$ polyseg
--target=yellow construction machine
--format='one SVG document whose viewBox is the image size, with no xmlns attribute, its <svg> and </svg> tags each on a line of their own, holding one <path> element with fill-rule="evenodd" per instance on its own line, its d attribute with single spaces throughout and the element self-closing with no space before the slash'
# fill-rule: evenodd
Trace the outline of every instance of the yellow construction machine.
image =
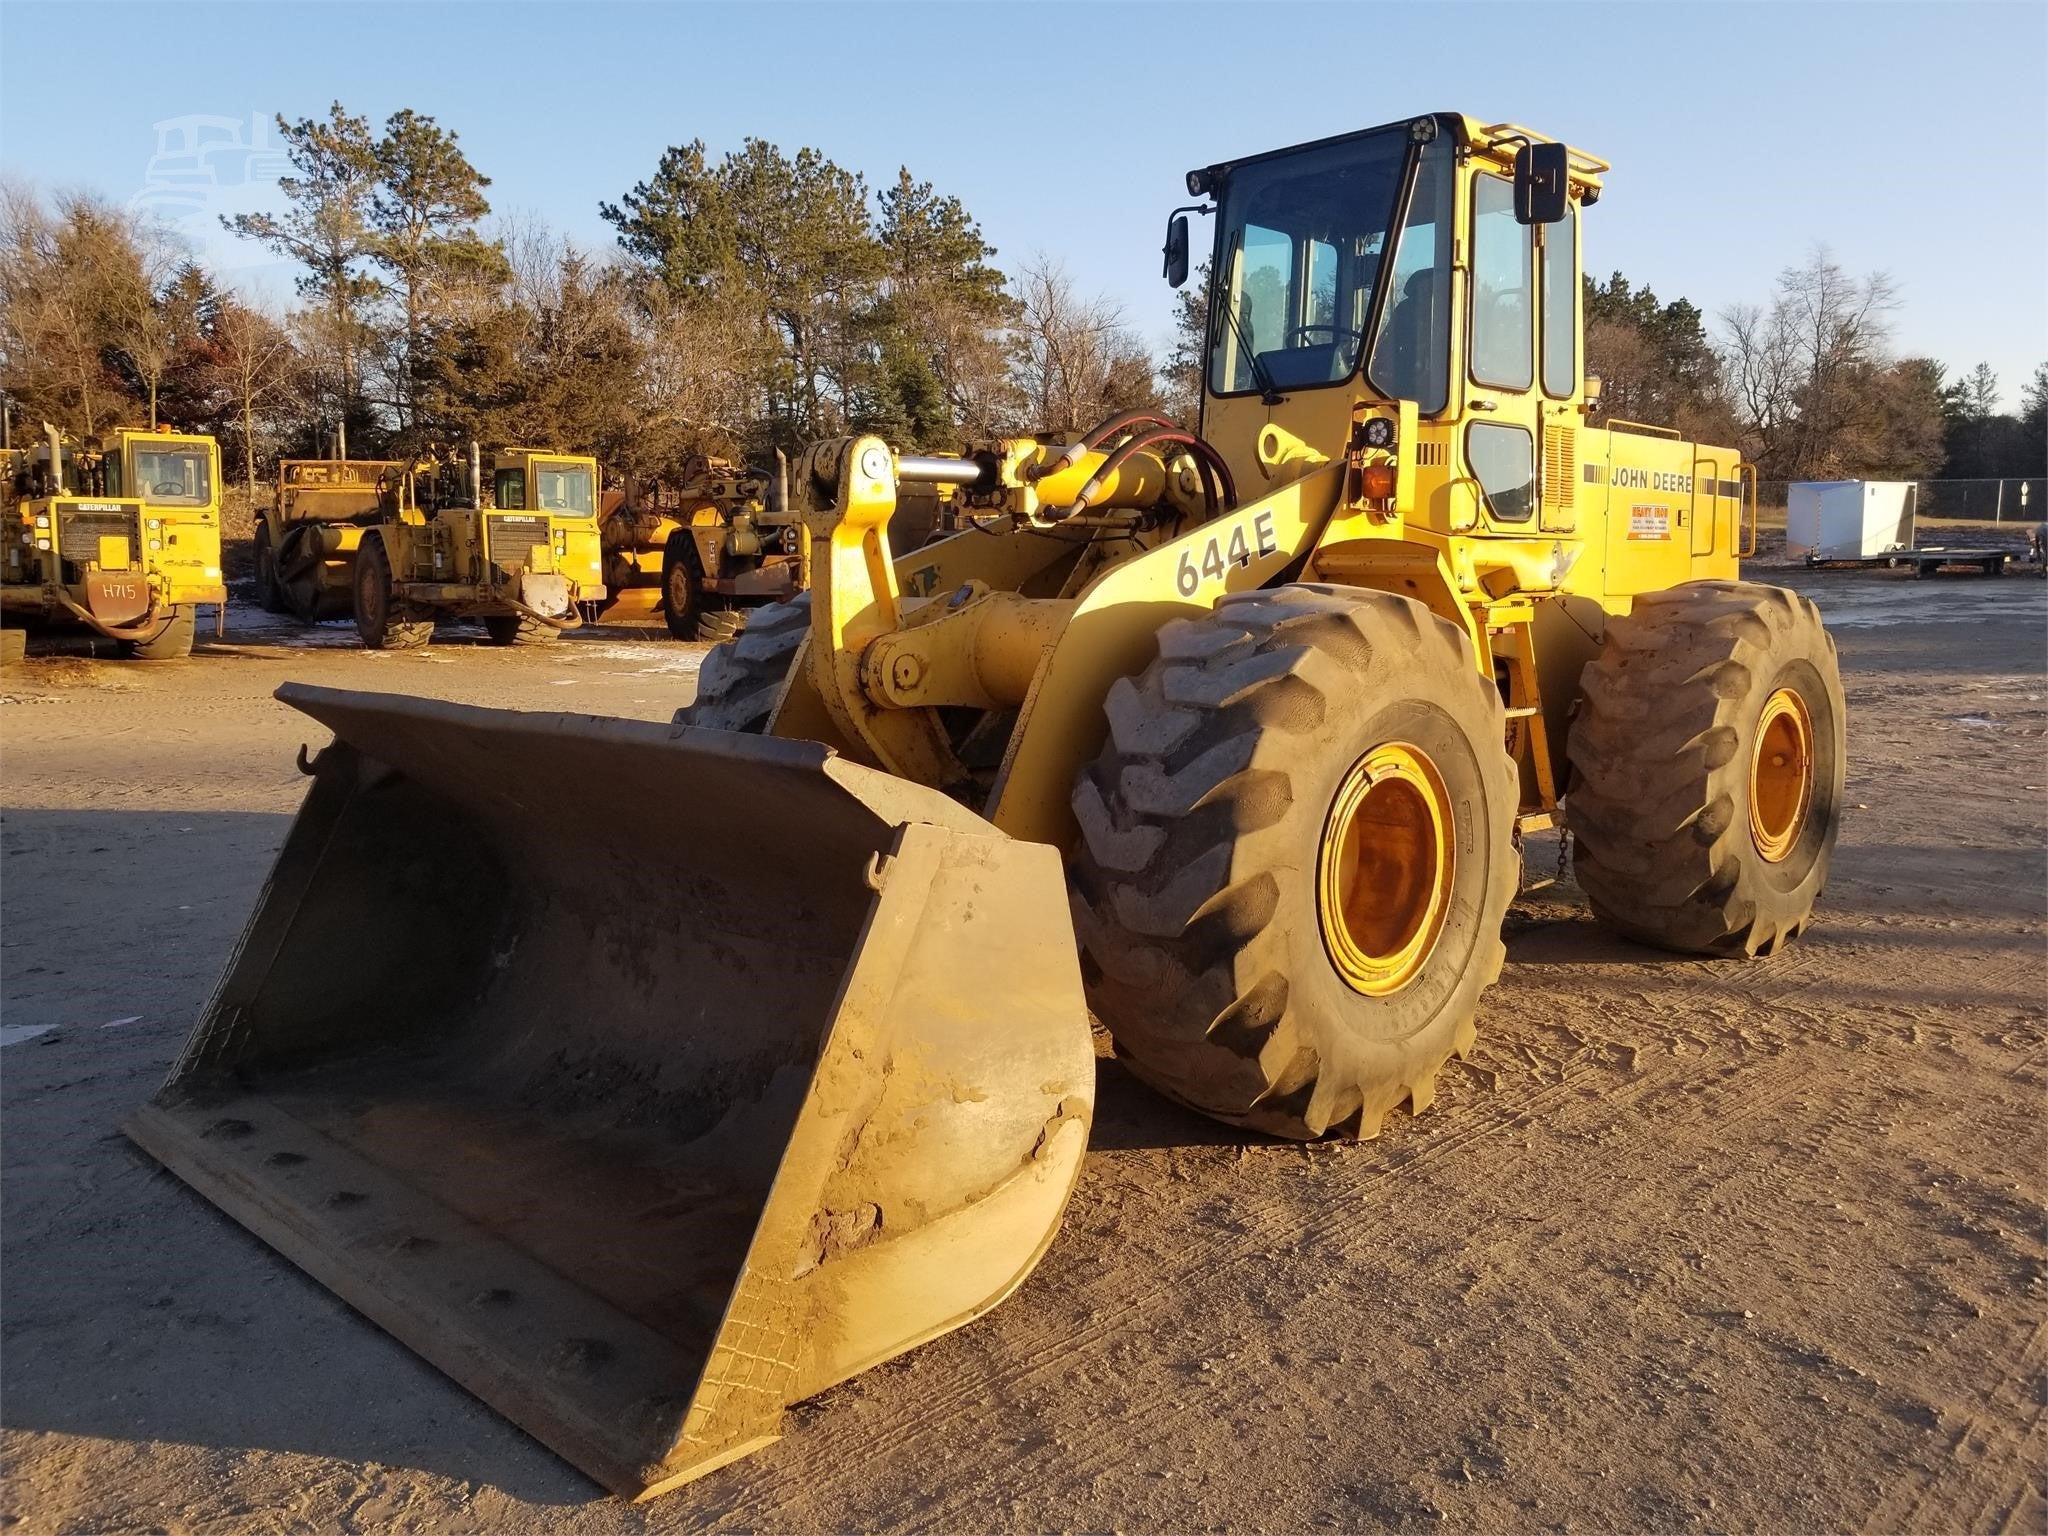
<svg viewBox="0 0 2048 1536">
<path fill-rule="evenodd" d="M 480 618 L 494 644 L 550 639 L 581 624 L 580 605 L 600 603 L 605 597 L 597 520 L 598 465 L 589 457 L 523 448 L 498 449 L 487 466 L 479 446 L 472 443 L 468 463 L 427 461 L 401 467 L 381 491 L 372 482 L 368 526 L 327 525 L 318 529 L 320 557 L 344 563 L 352 586 L 354 619 L 363 643 L 374 650 L 427 645 L 440 618 Z M 280 545 L 279 576 L 289 575 Z"/>
<path fill-rule="evenodd" d="M 678 483 L 632 483 L 606 494 L 607 508 L 602 519 L 606 582 L 616 598 L 606 618 L 643 617 L 659 609 L 673 638 L 717 641 L 736 637 L 755 611 L 804 591 L 808 583 L 808 541 L 802 513 L 789 500 L 786 455 L 778 451 L 775 471 L 743 470 L 728 461 L 700 456 L 689 460 Z M 888 531 L 895 548 L 916 549 L 943 526 L 950 486 L 928 485 L 905 488 Z"/>
<path fill-rule="evenodd" d="M 118 642 L 124 655 L 151 660 L 185 657 L 193 650 L 197 606 L 226 602 L 222 573 L 218 449 L 210 436 L 128 427 L 73 442 L 46 423 L 42 442 L 6 453 L 4 525 L 8 532 L 0 575 L 0 611 L 14 639 L 30 628 L 83 628 Z"/>
<path fill-rule="evenodd" d="M 1426 1108 L 1445 1062 L 1471 1045 L 1527 834 L 1566 823 L 1595 916 L 1628 936 L 1692 954 L 1763 955 L 1805 927 L 1826 876 L 1843 790 L 1843 705 L 1832 644 L 1809 602 L 1736 577 L 1753 528 L 1753 477 L 1734 452 L 1596 416 L 1582 361 L 1580 226 L 1607 167 L 1529 130 L 1444 113 L 1196 170 L 1188 189 L 1215 218 L 1207 373 L 1198 430 L 1134 412 L 1072 443 L 1014 439 L 934 458 L 862 438 L 816 445 L 792 465 L 790 493 L 810 536 L 812 588 L 713 653 L 674 728 L 290 688 L 282 695 L 335 733 L 240 949 L 164 1090 L 130 1129 L 158 1158 L 394 1333 L 613 1488 L 637 1497 L 705 1472 L 773 1438 L 786 1404 L 981 1314 L 1018 1285 L 1049 1242 L 1078 1171 L 1092 1110 L 1091 1008 L 1131 1071 L 1210 1116 L 1277 1137 L 1374 1136 L 1392 1110 Z M 885 530 L 905 486 L 953 485 L 960 533 L 900 554 Z M 1168 221 L 1168 276 L 1187 275 L 1186 209 Z M 634 805 L 638 839 L 618 845 L 610 802 Z"/>
<path fill-rule="evenodd" d="M 786 598 L 803 589 L 803 528 L 787 507 L 786 475 L 744 469 L 722 458 L 691 457 L 675 483 L 628 484 L 602 519 L 606 583 L 615 599 L 604 615 L 611 619 L 646 617 L 659 609 L 673 638 L 721 640 L 738 634 L 753 606 Z"/>
<path fill-rule="evenodd" d="M 366 531 L 381 524 L 421 521 L 413 490 L 417 465 L 395 460 L 280 460 L 271 506 L 263 512 L 254 533 L 257 600 L 266 611 L 294 616 L 306 622 L 349 617 L 353 613 L 356 557 Z"/>
</svg>

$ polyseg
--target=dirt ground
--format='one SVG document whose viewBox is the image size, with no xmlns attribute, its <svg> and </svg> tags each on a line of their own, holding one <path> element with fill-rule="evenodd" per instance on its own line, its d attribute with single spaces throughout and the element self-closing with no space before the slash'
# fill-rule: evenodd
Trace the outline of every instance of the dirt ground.
<svg viewBox="0 0 2048 1536">
<path fill-rule="evenodd" d="M 1286 1146 L 1239 1135 L 1162 1103 L 1104 1061 L 1094 1142 L 1061 1236 L 1025 1288 L 987 1318 L 795 1410 L 778 1445 L 644 1507 L 621 1505 L 356 1315 L 131 1148 L 116 1124 L 157 1087 L 239 930 L 302 789 L 293 750 L 322 734 L 268 696 L 286 678 L 511 706 L 664 718 L 689 695 L 700 651 L 642 632 L 505 652 L 455 640 L 416 654 L 364 654 L 344 628 L 304 641 L 245 617 L 182 664 L 33 659 L 0 681 L 0 973 L 0 1199 L 0 1520 L 23 1532 L 1122 1530 L 1413 1529 L 2041 1531 L 2048 1312 L 2044 1302 L 2044 935 L 2048 935 L 2048 582 L 1798 573 L 1839 636 L 1850 706 L 1849 812 L 1821 920 L 1802 943 L 1765 962 L 1685 962 L 1605 937 L 1568 880 L 1519 900 L 1472 1061 L 1446 1069 L 1435 1108 L 1365 1145 Z"/>
</svg>

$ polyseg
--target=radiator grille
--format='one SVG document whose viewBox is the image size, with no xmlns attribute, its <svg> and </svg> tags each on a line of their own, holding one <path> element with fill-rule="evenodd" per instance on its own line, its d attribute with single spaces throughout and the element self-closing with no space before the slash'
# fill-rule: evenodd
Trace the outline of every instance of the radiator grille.
<svg viewBox="0 0 2048 1536">
<path fill-rule="evenodd" d="M 546 546 L 550 537 L 549 519 L 545 516 L 527 515 L 490 515 L 485 519 L 486 557 L 499 571 L 508 575 L 525 567 L 535 546 Z"/>
<path fill-rule="evenodd" d="M 64 559 L 78 563 L 94 562 L 100 558 L 102 537 L 119 537 L 126 541 L 131 565 L 140 563 L 141 545 L 138 517 L 133 511 L 119 508 L 98 508 L 75 506 L 60 506 L 57 513 L 57 550 Z"/>
</svg>

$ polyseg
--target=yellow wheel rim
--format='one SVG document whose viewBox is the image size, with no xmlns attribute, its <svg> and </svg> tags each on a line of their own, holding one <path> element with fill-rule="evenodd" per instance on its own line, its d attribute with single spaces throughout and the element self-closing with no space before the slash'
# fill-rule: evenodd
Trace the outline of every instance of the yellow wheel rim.
<svg viewBox="0 0 2048 1536">
<path fill-rule="evenodd" d="M 1376 748 L 1351 769 L 1334 800 L 1323 834 L 1318 873 L 1319 919 L 1326 948 L 1337 971 L 1354 991 L 1373 997 L 1395 993 L 1412 981 L 1434 950 L 1448 914 L 1455 870 L 1454 821 L 1442 777 L 1426 754 L 1402 742 Z"/>
<path fill-rule="evenodd" d="M 1767 698 L 1756 731 L 1749 779 L 1750 825 L 1755 845 L 1764 860 L 1775 863 L 1785 859 L 1799 840 L 1811 801 L 1814 769 L 1812 725 L 1807 707 L 1797 691 L 1782 687 Z"/>
</svg>

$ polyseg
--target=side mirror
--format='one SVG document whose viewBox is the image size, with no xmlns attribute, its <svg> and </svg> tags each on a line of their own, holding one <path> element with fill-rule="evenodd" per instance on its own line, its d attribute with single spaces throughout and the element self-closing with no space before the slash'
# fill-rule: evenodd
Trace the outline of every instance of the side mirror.
<svg viewBox="0 0 2048 1536">
<path fill-rule="evenodd" d="M 1180 289 L 1188 278 L 1190 268 L 1188 219 L 1185 213 L 1179 213 L 1170 218 L 1164 249 L 1164 276 L 1170 287 Z"/>
<path fill-rule="evenodd" d="M 1569 150 L 1563 143 L 1525 143 L 1515 153 L 1514 204 L 1516 220 L 1523 225 L 1558 223 L 1568 217 L 1568 182 Z"/>
</svg>

